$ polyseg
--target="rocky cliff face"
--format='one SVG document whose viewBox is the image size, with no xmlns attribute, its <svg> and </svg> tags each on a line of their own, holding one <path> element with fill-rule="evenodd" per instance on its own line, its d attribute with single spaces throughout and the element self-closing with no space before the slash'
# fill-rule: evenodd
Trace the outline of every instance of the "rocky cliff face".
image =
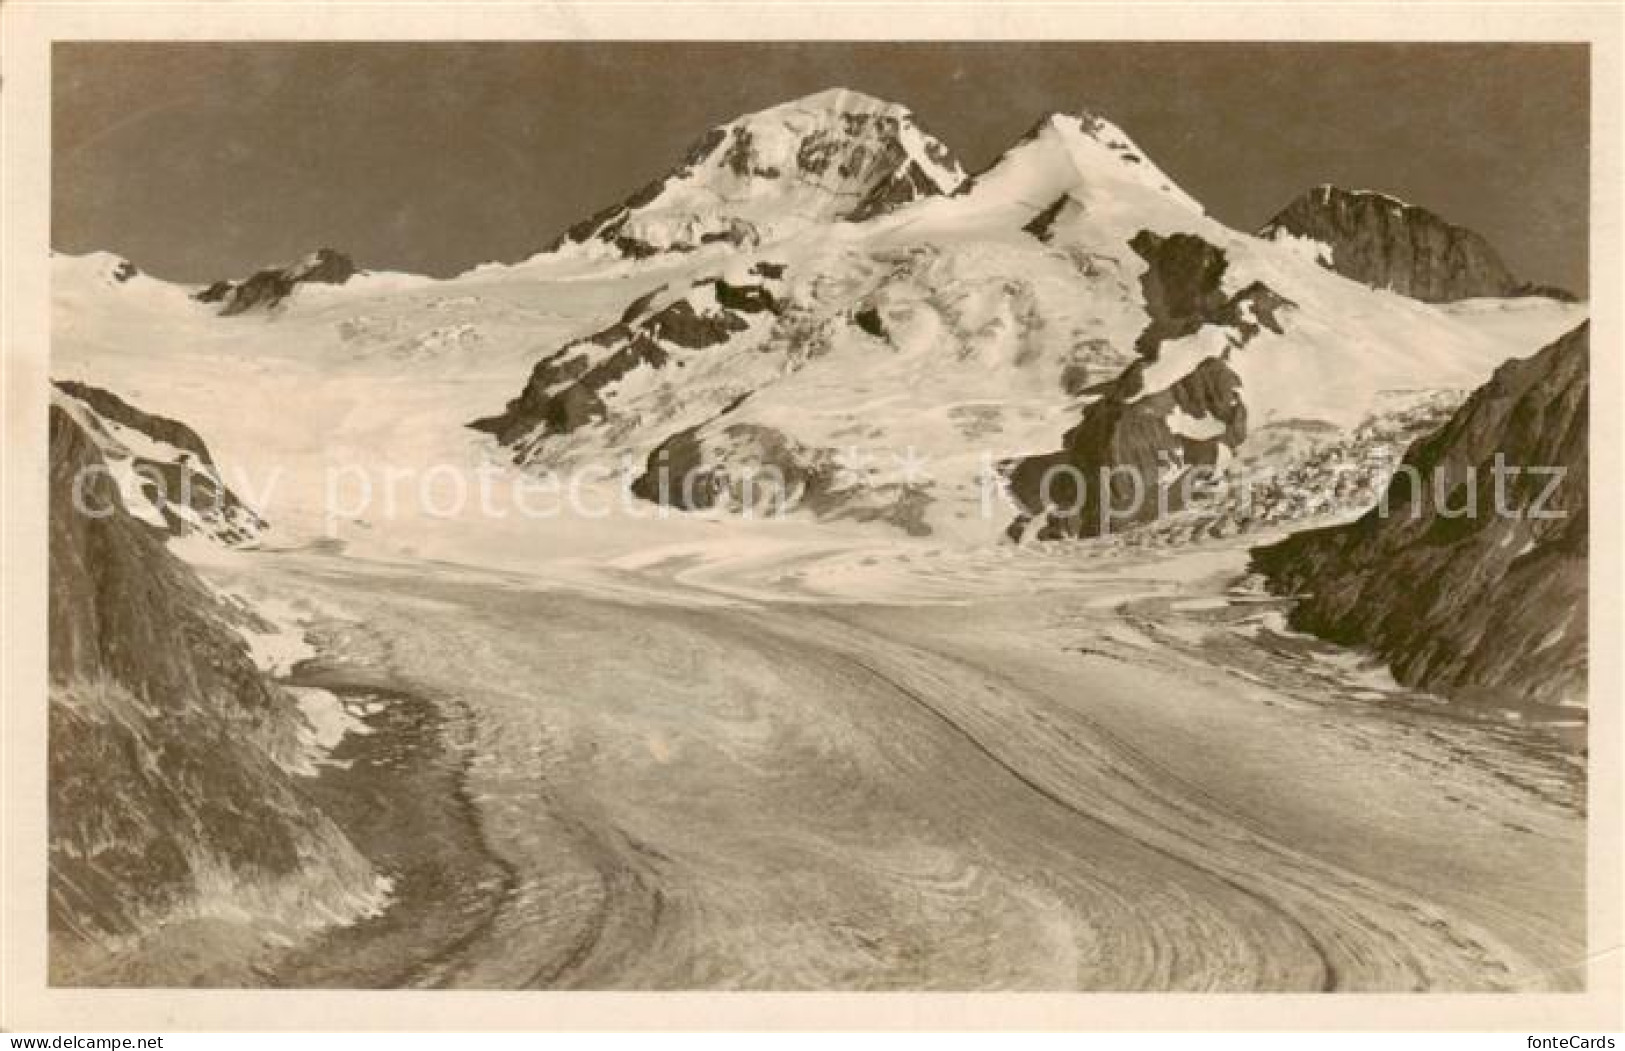
<svg viewBox="0 0 1625 1051">
<path fill-rule="evenodd" d="M 264 531 L 266 523 L 228 488 L 204 441 L 186 424 L 142 411 L 111 392 L 78 381 L 56 381 L 54 403 L 74 419 L 96 447 L 100 460 L 117 488 L 123 511 L 169 536 L 200 534 L 234 547 L 252 541 Z"/>
<path fill-rule="evenodd" d="M 1509 361 L 1438 431 L 1413 446 L 1387 489 L 1385 512 L 1381 505 L 1351 524 L 1306 532 L 1254 552 L 1255 565 L 1276 592 L 1301 597 L 1290 617 L 1293 626 L 1345 644 L 1368 647 L 1388 661 L 1400 681 L 1450 695 L 1476 695 L 1517 703 L 1584 704 L 1586 687 L 1588 496 L 1588 325 L 1582 325 L 1529 359 Z"/>
<path fill-rule="evenodd" d="M 1097 535 L 1179 510 L 1194 489 L 1193 470 L 1222 468 L 1247 436 L 1247 409 L 1240 379 L 1229 359 L 1263 329 L 1281 333 L 1280 313 L 1294 305 L 1259 281 L 1226 296 L 1220 287 L 1229 264 L 1225 252 L 1199 237 L 1180 233 L 1165 238 L 1143 230 L 1130 245 L 1148 264 L 1140 282 L 1150 321 L 1134 343 L 1139 358 L 1114 380 L 1097 388 L 1078 425 L 1065 434 L 1060 452 L 1017 460 L 1009 470 L 1010 495 L 1024 508 L 1009 530 L 1016 539 L 1034 531 L 1039 539 Z M 1192 340 L 1210 344 L 1191 365 L 1180 362 Z"/>
<path fill-rule="evenodd" d="M 322 248 L 298 262 L 284 267 L 263 269 L 240 281 L 220 280 L 195 293 L 193 298 L 203 303 L 220 304 L 219 315 L 232 316 L 254 311 L 269 311 L 284 303 L 301 284 L 323 284 L 342 285 L 359 272 L 348 256 L 329 248 Z"/>
<path fill-rule="evenodd" d="M 1447 302 L 1469 298 L 1532 294 L 1561 298 L 1569 295 L 1558 290 L 1524 285 L 1516 281 L 1491 245 L 1477 233 L 1451 224 L 1431 212 L 1380 193 L 1348 191 L 1325 184 L 1298 198 L 1263 227 L 1259 235 L 1271 238 L 1300 238 L 1312 242 L 1322 264 L 1345 276 L 1377 288 L 1388 289 L 1427 302 Z"/>
<path fill-rule="evenodd" d="M 580 251 L 614 257 L 643 258 L 667 252 L 688 252 L 710 243 L 750 246 L 767 243 L 811 225 L 842 220 L 860 221 L 880 215 L 912 200 L 953 192 L 964 174 L 942 143 L 919 128 L 906 108 L 849 90 L 834 89 L 782 104 L 711 129 L 694 144 L 676 170 L 569 229 L 549 250 Z"/>
<path fill-rule="evenodd" d="M 164 546 L 160 531 L 127 512 L 96 438 L 67 406 L 53 405 L 50 415 L 49 652 L 50 933 L 52 980 L 72 984 L 118 984 L 122 973 L 186 973 L 183 960 L 125 972 L 121 963 L 145 952 L 145 940 L 164 928 L 256 921 L 259 928 L 291 935 L 375 908 L 381 892 L 369 865 L 304 795 L 289 767 L 298 759 L 304 726 L 298 706 L 257 668 L 235 626 L 258 626 L 251 612 L 222 602 Z"/>
</svg>

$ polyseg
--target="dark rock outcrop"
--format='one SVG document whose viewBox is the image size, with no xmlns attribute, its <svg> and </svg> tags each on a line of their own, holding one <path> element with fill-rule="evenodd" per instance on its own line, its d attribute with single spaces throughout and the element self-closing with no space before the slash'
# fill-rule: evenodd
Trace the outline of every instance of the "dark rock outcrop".
<svg viewBox="0 0 1625 1051">
<path fill-rule="evenodd" d="M 748 326 L 741 314 L 758 312 L 768 309 L 740 292 L 733 296 L 735 303 L 745 302 L 750 306 L 728 308 L 712 313 L 699 313 L 688 299 L 679 299 L 642 322 L 642 331 L 657 340 L 663 340 L 685 349 L 700 349 L 724 342 L 734 333 Z M 723 283 L 719 280 L 712 286 L 720 288 Z M 718 303 L 724 299 L 719 291 Z"/>
<path fill-rule="evenodd" d="M 600 392 L 638 368 L 664 369 L 677 352 L 700 351 L 721 345 L 748 327 L 751 315 L 779 314 L 784 307 L 768 285 L 777 278 L 764 276 L 761 280 L 732 282 L 720 277 L 698 280 L 689 293 L 656 307 L 664 288 L 635 301 L 614 325 L 553 351 L 537 362 L 521 395 L 509 402 L 502 414 L 473 421 L 468 426 L 492 434 L 506 446 L 534 442 L 604 420 L 609 412 Z M 693 293 L 708 292 L 715 305 L 697 309 Z M 754 273 L 782 273 L 782 267 L 759 263 Z"/>
<path fill-rule="evenodd" d="M 1289 302 L 1258 281 L 1232 296 L 1226 297 L 1220 287 L 1229 263 L 1223 251 L 1195 235 L 1179 233 L 1165 238 L 1144 230 L 1131 241 L 1131 247 L 1150 264 L 1140 283 L 1151 322 L 1136 340 L 1136 349 L 1143 357 L 1154 359 L 1161 343 L 1190 335 L 1206 325 L 1231 326 L 1250 338 L 1262 325 L 1280 333 L 1276 313 Z"/>
<path fill-rule="evenodd" d="M 1300 597 L 1289 618 L 1292 626 L 1347 645 L 1367 647 L 1389 662 L 1399 681 L 1448 695 L 1506 701 L 1513 704 L 1583 702 L 1586 682 L 1588 503 L 1588 325 L 1582 325 L 1531 358 L 1506 363 L 1435 433 L 1412 446 L 1379 506 L 1351 524 L 1304 532 L 1253 552 L 1255 566 L 1276 593 Z"/>
<path fill-rule="evenodd" d="M 321 248 L 300 262 L 283 267 L 263 269 L 241 281 L 217 281 L 192 295 L 194 300 L 210 304 L 221 303 L 220 316 L 232 316 L 258 310 L 269 311 L 282 304 L 301 284 L 323 284 L 342 285 L 359 272 L 348 256 L 329 248 Z"/>
<path fill-rule="evenodd" d="M 916 163 L 908 162 L 904 167 L 876 183 L 851 211 L 843 217 L 846 221 L 859 222 L 881 215 L 887 214 L 912 201 L 942 194 L 944 189 L 934 178 Z"/>
<path fill-rule="evenodd" d="M 50 664 L 53 680 L 109 678 L 143 695 L 192 696 L 216 692 L 232 694 L 247 709 L 269 711 L 275 706 L 273 692 L 246 657 L 244 643 L 203 613 L 216 602 L 194 575 L 165 549 L 160 535 L 129 515 L 92 435 L 66 410 L 53 405 L 50 416 L 51 469 Z"/>
<path fill-rule="evenodd" d="M 302 718 L 294 702 L 260 672 L 231 624 L 256 623 L 251 613 L 222 602 L 144 525 L 126 513 L 94 439 L 66 408 L 53 405 L 50 413 L 49 636 L 49 918 L 52 980 L 73 984 L 113 980 L 103 968 L 117 954 L 139 951 L 140 938 L 164 926 L 209 916 L 228 887 L 240 888 L 235 904 L 293 931 L 323 910 L 340 917 L 374 892 L 371 869 L 305 796 L 285 765 L 297 754 Z M 86 505 L 111 511 L 93 516 L 78 509 Z"/>
<path fill-rule="evenodd" d="M 1051 240 L 1053 228 L 1056 221 L 1073 200 L 1069 195 L 1062 195 L 1035 215 L 1023 228 L 1024 232 L 1029 233 L 1041 241 L 1047 243 Z"/>
<path fill-rule="evenodd" d="M 1295 235 L 1321 243 L 1330 250 L 1330 258 L 1321 262 L 1339 274 L 1378 288 L 1387 289 L 1427 302 L 1446 302 L 1469 298 L 1541 295 L 1572 299 L 1568 292 L 1518 283 L 1490 244 L 1476 232 L 1451 224 L 1430 211 L 1378 193 L 1348 191 L 1325 184 L 1296 199 L 1261 229 L 1260 236 Z"/>
<path fill-rule="evenodd" d="M 85 404 L 102 417 L 139 431 L 148 436 L 176 447 L 196 457 L 200 463 L 213 465 L 213 460 L 201 437 L 190 427 L 178 421 L 145 412 L 130 404 L 112 392 L 78 381 L 62 380 L 52 382 L 57 389 Z"/>
<path fill-rule="evenodd" d="M 1531 297 L 1551 299 L 1561 302 L 1576 303 L 1580 301 L 1580 297 L 1571 291 L 1557 286 L 1524 282 L 1520 282 L 1509 295 L 1516 297 Z"/>
<path fill-rule="evenodd" d="M 1180 509 L 1194 488 L 1193 470 L 1213 468 L 1247 437 L 1247 413 L 1238 378 L 1227 359 L 1264 328 L 1281 332 L 1280 313 L 1292 304 L 1258 281 L 1228 297 L 1220 290 L 1228 262 L 1223 251 L 1195 235 L 1177 234 L 1165 238 L 1143 230 L 1130 244 L 1150 265 L 1140 280 L 1150 321 L 1135 343 L 1139 358 L 1114 379 L 1091 390 L 1099 396 L 1085 408 L 1081 422 L 1063 436 L 1061 450 L 1005 465 L 1010 495 L 1024 510 L 1008 530 L 1013 538 L 1024 537 L 1036 520 L 1039 539 L 1096 535 Z M 1191 336 L 1208 325 L 1226 329 L 1227 348 L 1219 355 L 1206 357 L 1161 389 L 1145 391 L 1147 372 L 1158 360 L 1163 342 Z M 1181 419 L 1201 424 L 1200 433 L 1175 425 Z"/>
<path fill-rule="evenodd" d="M 885 328 L 884 321 L 878 309 L 872 305 L 867 305 L 854 312 L 853 321 L 861 330 L 870 335 L 879 338 L 885 338 Z"/>
<path fill-rule="evenodd" d="M 802 511 L 818 519 L 886 523 L 914 537 L 932 533 L 925 516 L 932 502 L 928 486 L 896 483 L 873 486 L 856 485 L 845 479 L 835 451 L 805 446 L 775 428 L 752 422 L 728 422 L 728 417 L 749 397 L 743 395 L 706 423 L 677 432 L 652 450 L 630 488 L 634 496 L 657 504 L 695 512 L 722 509 L 739 513 L 768 516 Z"/>
<path fill-rule="evenodd" d="M 267 524 L 226 485 L 205 443 L 193 429 L 183 423 L 138 409 L 110 391 L 76 381 L 55 381 L 56 390 L 79 406 L 77 422 L 94 441 L 102 458 L 123 461 L 142 489 L 144 503 L 162 520 L 162 527 L 145 515 L 141 520 L 168 537 L 201 533 L 231 546 L 255 540 Z M 126 440 L 130 430 L 147 441 Z M 167 445 L 171 455 L 156 454 Z M 117 427 L 127 429 L 124 434 L 114 432 Z"/>
</svg>

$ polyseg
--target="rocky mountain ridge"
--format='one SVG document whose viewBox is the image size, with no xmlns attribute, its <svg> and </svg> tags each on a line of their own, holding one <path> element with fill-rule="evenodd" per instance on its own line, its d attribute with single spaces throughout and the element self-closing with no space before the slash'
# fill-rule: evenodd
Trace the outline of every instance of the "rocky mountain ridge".
<svg viewBox="0 0 1625 1051">
<path fill-rule="evenodd" d="M 1517 281 L 1489 242 L 1478 233 L 1450 223 L 1429 210 L 1377 192 L 1346 190 L 1326 183 L 1297 198 L 1261 228 L 1260 237 L 1305 241 L 1323 265 L 1353 280 L 1429 302 L 1441 303 L 1470 298 L 1530 295 L 1574 299 L 1567 291 Z"/>
<path fill-rule="evenodd" d="M 864 221 L 920 198 L 951 193 L 962 183 L 965 174 L 941 142 L 918 127 L 908 109 L 847 89 L 833 88 L 713 127 L 694 143 L 677 169 L 570 228 L 548 250 L 634 260 L 671 252 L 686 254 L 710 243 L 752 248 L 811 226 L 836 221 Z"/>
<path fill-rule="evenodd" d="M 123 511 L 168 538 L 199 534 L 232 547 L 249 543 L 261 534 L 267 524 L 227 486 L 207 446 L 194 430 L 181 422 L 142 411 L 112 392 L 77 381 L 55 381 L 52 404 L 69 415 L 96 446 L 100 463 L 115 483 Z"/>
<path fill-rule="evenodd" d="M 1383 502 L 1353 523 L 1305 532 L 1254 551 L 1254 563 L 1274 591 L 1299 598 L 1290 616 L 1291 625 L 1343 644 L 1367 647 L 1389 662 L 1400 682 L 1486 702 L 1584 704 L 1586 684 L 1587 620 L 1589 327 L 1587 322 L 1531 357 L 1507 362 L 1437 431 L 1413 445 L 1387 488 Z"/>
</svg>

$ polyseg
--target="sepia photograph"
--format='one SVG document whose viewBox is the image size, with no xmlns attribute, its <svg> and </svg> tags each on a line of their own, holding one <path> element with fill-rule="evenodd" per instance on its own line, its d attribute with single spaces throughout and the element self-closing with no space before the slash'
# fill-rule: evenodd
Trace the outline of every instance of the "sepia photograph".
<svg viewBox="0 0 1625 1051">
<path fill-rule="evenodd" d="M 1594 217 L 1596 49 L 1586 40 L 908 39 L 886 39 L 452 39 L 138 38 L 47 40 L 46 252 L 28 264 L 45 343 L 6 334 L 7 474 L 37 444 L 37 499 L 6 500 L 38 542 L 7 551 L 7 611 L 21 610 L 24 564 L 41 581 L 31 617 L 7 617 L 8 669 L 29 651 L 39 686 L 6 694 L 42 728 L 26 758 L 8 722 L 8 783 L 26 759 L 44 826 L 30 838 L 10 796 L 8 849 L 40 875 L 25 936 L 38 939 L 45 994 L 249 990 L 719 993 L 1596 994 L 1596 959 L 1594 860 L 1617 877 L 1616 782 L 1592 714 L 1617 731 L 1619 689 L 1599 693 L 1591 653 L 1616 650 L 1618 581 L 1592 575 L 1593 491 L 1618 487 L 1614 448 L 1592 468 L 1592 295 L 1607 298 Z M 1598 543 L 1617 567 L 1617 520 Z"/>
</svg>

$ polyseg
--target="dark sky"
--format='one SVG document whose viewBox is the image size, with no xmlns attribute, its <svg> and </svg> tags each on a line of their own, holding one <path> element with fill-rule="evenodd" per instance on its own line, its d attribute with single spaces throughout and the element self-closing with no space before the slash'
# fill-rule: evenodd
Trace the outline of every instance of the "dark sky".
<svg viewBox="0 0 1625 1051">
<path fill-rule="evenodd" d="M 199 282 L 289 260 L 321 244 L 346 250 L 363 266 L 450 275 L 481 261 L 526 258 L 570 224 L 673 167 L 688 144 L 714 123 L 824 88 L 844 85 L 905 104 L 974 171 L 989 163 L 1046 111 L 1090 108 L 1110 118 L 1217 217 L 1239 228 L 1254 229 L 1299 192 L 1322 182 L 1387 191 L 1487 235 L 1520 278 L 1586 289 L 1589 56 L 1584 45 L 1192 44 L 1119 43 L 739 44 L 573 42 L 420 44 L 57 44 L 55 50 L 53 245 L 67 252 L 110 249 L 160 277 Z"/>
</svg>

